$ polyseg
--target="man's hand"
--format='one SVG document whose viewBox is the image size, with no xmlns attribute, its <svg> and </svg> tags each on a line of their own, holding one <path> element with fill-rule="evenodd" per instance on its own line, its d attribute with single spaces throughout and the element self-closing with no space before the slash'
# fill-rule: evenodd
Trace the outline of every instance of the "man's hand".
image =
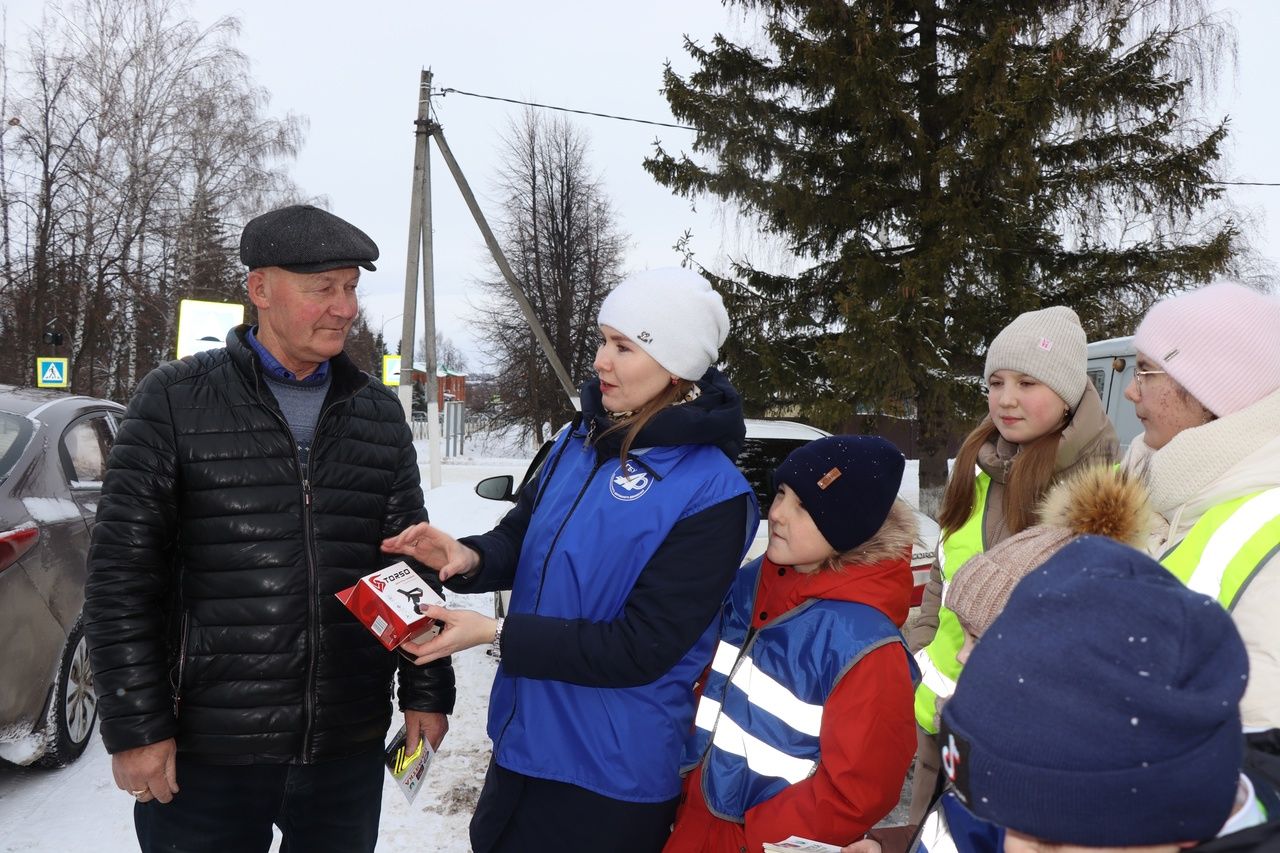
<svg viewBox="0 0 1280 853">
<path fill-rule="evenodd" d="M 405 710 L 404 715 L 406 730 L 406 747 L 407 753 L 411 754 L 416 751 L 420 739 L 425 737 L 433 749 L 438 750 L 449 727 L 447 715 L 442 713 Z"/>
<path fill-rule="evenodd" d="M 120 789 L 134 796 L 140 802 L 147 802 L 153 798 L 162 803 L 169 803 L 179 790 L 176 778 L 176 741 L 171 738 L 166 740 L 113 754 L 112 759 L 112 770 L 115 782 Z"/>
<path fill-rule="evenodd" d="M 455 538 L 425 522 L 420 522 L 383 541 L 380 548 L 383 552 L 409 555 L 420 562 L 437 570 L 442 582 L 455 575 L 468 573 L 479 567 L 480 557 L 476 551 L 458 542 Z"/>
<path fill-rule="evenodd" d="M 399 648 L 412 658 L 415 664 L 422 665 L 472 647 L 492 643 L 495 636 L 497 623 L 494 618 L 469 610 L 453 610 L 433 605 L 423 608 L 424 615 L 442 623 L 442 629 L 437 636 L 423 643 L 403 642 Z"/>
</svg>

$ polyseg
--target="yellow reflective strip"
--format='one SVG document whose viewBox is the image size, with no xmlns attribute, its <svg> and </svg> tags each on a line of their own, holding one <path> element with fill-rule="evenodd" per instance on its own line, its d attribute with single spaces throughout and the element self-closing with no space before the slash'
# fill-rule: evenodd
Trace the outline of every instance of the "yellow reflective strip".
<svg viewBox="0 0 1280 853">
<path fill-rule="evenodd" d="M 1223 578 L 1230 563 L 1257 533 L 1280 514 L 1280 487 L 1260 493 L 1239 507 L 1213 532 L 1200 555 L 1196 567 L 1186 585 L 1194 591 L 1219 599 L 1221 594 Z"/>
<path fill-rule="evenodd" d="M 713 744 L 717 748 L 745 759 L 749 768 L 760 775 L 785 779 L 790 784 L 795 784 L 809 777 L 816 766 L 816 762 L 791 756 L 767 744 L 744 730 L 728 717 L 722 715 L 713 737 Z"/>
<path fill-rule="evenodd" d="M 925 648 L 915 653 L 915 659 L 921 671 L 921 684 L 929 688 L 938 698 L 949 698 L 953 693 L 957 682 L 946 675 L 937 667 Z"/>
</svg>

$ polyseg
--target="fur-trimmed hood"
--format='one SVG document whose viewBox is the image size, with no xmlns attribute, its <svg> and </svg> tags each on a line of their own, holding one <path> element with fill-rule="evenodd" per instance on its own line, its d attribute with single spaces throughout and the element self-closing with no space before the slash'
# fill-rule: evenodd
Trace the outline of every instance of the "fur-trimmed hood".
<svg viewBox="0 0 1280 853">
<path fill-rule="evenodd" d="M 766 609 L 774 617 L 811 599 L 850 601 L 870 605 L 880 610 L 897 625 L 902 626 L 909 612 L 913 581 L 910 562 L 913 544 L 918 536 L 918 527 L 914 512 L 908 504 L 899 499 L 894 502 L 886 519 L 877 532 L 865 543 L 842 555 L 842 564 L 835 568 L 822 568 L 808 574 L 775 571 L 777 567 L 765 558 L 757 592 L 757 602 L 770 602 Z"/>
<path fill-rule="evenodd" d="M 901 557 L 905 548 L 908 554 L 919 537 L 919 528 L 914 511 L 906 502 L 899 498 L 892 505 L 885 521 L 874 535 L 867 541 L 842 555 L 844 564 L 872 564 Z"/>
<path fill-rule="evenodd" d="M 1042 502 L 1039 514 L 1040 524 L 1068 530 L 1075 535 L 1102 535 L 1141 549 L 1152 514 L 1149 491 L 1139 476 L 1110 465 L 1095 464 L 1074 473 L 1051 488 Z"/>
<path fill-rule="evenodd" d="M 1022 579 L 1079 536 L 1091 535 L 1105 536 L 1137 548 L 1143 540 L 1151 514 L 1149 493 L 1138 477 L 1109 465 L 1094 464 L 1077 471 L 1053 487 L 1041 505 L 1039 523 L 970 558 L 954 576 L 946 594 L 946 605 L 968 630 L 979 636 L 985 632 L 1003 609 L 1014 588 Z"/>
</svg>

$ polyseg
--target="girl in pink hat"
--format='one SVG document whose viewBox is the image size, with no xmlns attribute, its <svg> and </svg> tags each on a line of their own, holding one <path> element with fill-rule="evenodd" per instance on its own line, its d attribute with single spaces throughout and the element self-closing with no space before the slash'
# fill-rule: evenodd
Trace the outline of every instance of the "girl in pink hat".
<svg viewBox="0 0 1280 853">
<path fill-rule="evenodd" d="M 1230 612 L 1249 652 L 1250 679 L 1241 707 L 1244 728 L 1259 749 L 1258 759 L 1280 764 L 1280 624 L 1274 604 L 1280 600 L 1280 299 L 1226 280 L 1160 301 L 1146 314 L 1135 335 L 1137 362 L 1134 378 L 1125 391 L 1146 431 L 1132 444 L 1123 465 L 1147 477 L 1155 513 L 1145 550 L 1192 588 L 1214 598 Z"/>
</svg>

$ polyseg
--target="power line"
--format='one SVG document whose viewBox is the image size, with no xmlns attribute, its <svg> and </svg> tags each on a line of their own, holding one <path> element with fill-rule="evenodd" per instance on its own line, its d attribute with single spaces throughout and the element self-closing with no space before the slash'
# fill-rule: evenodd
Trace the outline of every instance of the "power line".
<svg viewBox="0 0 1280 853">
<path fill-rule="evenodd" d="M 450 88 L 442 88 L 434 91 L 440 95 L 455 94 L 538 108 L 616 120 L 693 131 L 697 132 L 697 128 L 690 126 L 617 115 L 545 104 L 497 96 L 476 93 Z"/>
<path fill-rule="evenodd" d="M 433 91 L 442 96 L 452 94 L 497 101 L 519 105 L 629 122 L 686 130 L 697 132 L 697 128 L 691 126 L 598 112 L 545 104 L 517 99 L 471 92 L 454 88 L 441 88 Z M 1207 181 L 1208 184 L 1238 186 L 1280 187 L 1280 182 L 1246 181 Z"/>
</svg>

